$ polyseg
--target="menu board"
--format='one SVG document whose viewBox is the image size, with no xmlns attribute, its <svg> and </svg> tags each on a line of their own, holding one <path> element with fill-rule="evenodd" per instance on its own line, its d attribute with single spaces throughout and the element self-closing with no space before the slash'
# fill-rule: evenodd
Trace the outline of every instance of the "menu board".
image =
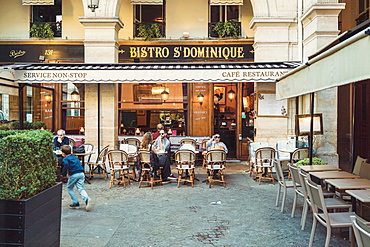
<svg viewBox="0 0 370 247">
<path fill-rule="evenodd" d="M 257 116 L 261 117 L 262 116 L 284 117 L 287 117 L 287 111 L 288 107 L 287 103 L 287 99 L 281 100 L 276 100 L 276 94 L 268 93 L 264 93 L 260 92 L 257 96 Z"/>
</svg>

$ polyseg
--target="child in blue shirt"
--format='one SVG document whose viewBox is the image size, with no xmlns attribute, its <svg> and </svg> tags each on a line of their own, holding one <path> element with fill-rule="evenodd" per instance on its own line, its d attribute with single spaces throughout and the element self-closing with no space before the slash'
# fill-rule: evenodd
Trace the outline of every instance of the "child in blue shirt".
<svg viewBox="0 0 370 247">
<path fill-rule="evenodd" d="M 73 204 L 69 205 L 69 208 L 79 208 L 80 204 L 79 205 L 78 199 L 74 191 L 74 187 L 75 185 L 79 193 L 86 204 L 86 211 L 91 211 L 91 200 L 84 188 L 84 182 L 85 178 L 84 169 L 81 164 L 80 160 L 74 155 L 71 154 L 71 147 L 68 145 L 63 145 L 61 149 L 63 158 L 63 164 L 62 176 L 65 177 L 69 174 L 68 185 L 67 183 L 68 193 L 70 194 Z"/>
</svg>

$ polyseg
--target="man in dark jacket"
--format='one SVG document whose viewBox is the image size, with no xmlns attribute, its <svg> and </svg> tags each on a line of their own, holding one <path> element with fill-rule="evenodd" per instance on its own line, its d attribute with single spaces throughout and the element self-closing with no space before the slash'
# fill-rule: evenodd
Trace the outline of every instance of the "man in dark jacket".
<svg viewBox="0 0 370 247">
<path fill-rule="evenodd" d="M 76 156 L 71 154 L 71 147 L 68 145 L 64 145 L 61 150 L 62 152 L 63 160 L 64 166 L 63 164 L 62 176 L 65 177 L 69 174 L 68 182 L 67 187 L 72 200 L 72 204 L 68 206 L 71 208 L 79 208 L 80 205 L 77 197 L 74 191 L 74 187 L 75 185 L 80 195 L 84 201 L 86 205 L 86 211 L 91 211 L 91 200 L 84 188 L 84 182 L 85 178 L 84 169 L 81 164 L 79 160 Z"/>
</svg>

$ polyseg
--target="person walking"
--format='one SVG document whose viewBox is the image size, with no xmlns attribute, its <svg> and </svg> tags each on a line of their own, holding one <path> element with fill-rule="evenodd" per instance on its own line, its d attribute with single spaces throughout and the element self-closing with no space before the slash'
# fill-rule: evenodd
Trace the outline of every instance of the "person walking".
<svg viewBox="0 0 370 247">
<path fill-rule="evenodd" d="M 91 198 L 90 198 L 85 190 L 84 185 L 85 178 L 84 169 L 81 164 L 79 160 L 76 156 L 71 154 L 71 147 L 68 145 L 63 145 L 61 149 L 63 158 L 63 164 L 64 162 L 62 173 L 62 177 L 66 178 L 68 172 L 69 176 L 67 186 L 68 192 L 71 198 L 72 202 L 68 207 L 73 209 L 79 208 L 80 204 L 74 190 L 75 185 L 79 193 L 86 205 L 86 211 L 90 211 L 92 206 L 91 202 Z"/>
</svg>

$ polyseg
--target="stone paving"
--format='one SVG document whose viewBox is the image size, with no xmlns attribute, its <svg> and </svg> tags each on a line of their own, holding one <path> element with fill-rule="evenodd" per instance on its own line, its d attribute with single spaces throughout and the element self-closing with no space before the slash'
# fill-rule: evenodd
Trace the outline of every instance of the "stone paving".
<svg viewBox="0 0 370 247">
<path fill-rule="evenodd" d="M 226 247 L 249 246 L 279 246 L 293 247 L 308 246 L 312 222 L 312 213 L 308 217 L 305 230 L 301 232 L 299 223 L 302 210 L 302 200 L 299 201 L 295 219 L 290 217 L 293 194 L 291 190 L 288 194 L 285 213 L 280 213 L 280 207 L 275 207 L 277 186 L 270 183 L 258 185 L 245 171 L 248 167 L 242 164 L 229 163 L 226 173 L 227 188 L 216 185 L 211 188 L 205 183 L 200 182 L 205 179 L 205 171 L 200 168 L 196 168 L 196 176 L 200 181 L 196 182 L 194 188 L 184 185 L 177 189 L 177 183 L 172 183 L 156 186 L 153 190 L 148 187 L 138 188 L 137 182 L 124 188 L 119 186 L 109 189 L 109 182 L 95 178 L 90 183 L 84 185 L 93 202 L 92 212 L 87 212 L 83 209 L 69 209 L 70 199 L 65 184 L 63 189 L 61 247 L 88 246 L 111 246 L 115 247 L 130 246 L 151 247 L 174 246 L 218 246 Z M 349 232 L 334 230 L 330 246 L 341 247 L 350 246 L 350 242 L 339 236 Z M 326 229 L 319 224 L 316 231 L 314 246 L 324 246 Z M 213 205 L 210 203 L 220 201 L 220 204 Z M 175 172 L 175 167 L 170 168 Z"/>
</svg>

